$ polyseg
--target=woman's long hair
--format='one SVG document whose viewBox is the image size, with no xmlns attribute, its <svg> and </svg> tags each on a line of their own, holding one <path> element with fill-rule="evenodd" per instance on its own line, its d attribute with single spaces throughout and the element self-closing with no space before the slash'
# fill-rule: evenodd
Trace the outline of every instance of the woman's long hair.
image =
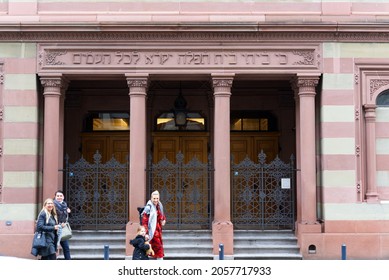
<svg viewBox="0 0 389 280">
<path fill-rule="evenodd" d="M 46 223 L 48 223 L 51 215 L 52 215 L 56 222 L 57 225 L 58 223 L 58 219 L 56 209 L 54 205 L 54 203 L 53 199 L 49 198 L 47 199 L 46 199 L 43 205 L 41 212 L 45 212 L 46 216 Z M 46 206 L 48 202 L 52 202 L 53 204 L 53 208 L 51 213 L 47 210 L 45 206 Z"/>
</svg>

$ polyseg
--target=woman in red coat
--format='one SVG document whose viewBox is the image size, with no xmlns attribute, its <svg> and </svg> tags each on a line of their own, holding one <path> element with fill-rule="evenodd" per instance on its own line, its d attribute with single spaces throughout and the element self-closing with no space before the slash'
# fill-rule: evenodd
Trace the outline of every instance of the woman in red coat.
<svg viewBox="0 0 389 280">
<path fill-rule="evenodd" d="M 160 200 L 159 191 L 154 191 L 151 195 L 151 199 L 147 203 L 142 213 L 142 225 L 146 228 L 146 232 L 151 245 L 155 253 L 153 257 L 157 259 L 161 259 L 162 260 L 164 256 L 164 252 L 162 236 L 162 228 L 166 222 L 166 218 L 164 214 L 162 202 L 161 204 Z"/>
</svg>

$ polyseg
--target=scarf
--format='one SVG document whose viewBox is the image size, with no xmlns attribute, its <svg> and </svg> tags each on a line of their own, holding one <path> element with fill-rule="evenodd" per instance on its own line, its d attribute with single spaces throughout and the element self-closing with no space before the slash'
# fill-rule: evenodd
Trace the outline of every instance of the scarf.
<svg viewBox="0 0 389 280">
<path fill-rule="evenodd" d="M 149 240 L 152 240 L 153 237 L 156 229 L 157 221 L 157 207 L 149 200 L 146 205 L 142 213 L 142 216 L 144 212 L 145 213 L 148 215 L 149 215 L 148 226 L 149 236 Z M 162 216 L 163 214 L 163 207 L 161 202 L 158 202 L 159 208 L 161 212 Z"/>
<path fill-rule="evenodd" d="M 62 203 L 56 200 L 54 200 L 54 204 L 56 209 L 59 222 L 59 223 L 66 222 L 68 214 L 67 212 L 67 208 L 68 208 L 66 203 L 64 200 Z"/>
</svg>

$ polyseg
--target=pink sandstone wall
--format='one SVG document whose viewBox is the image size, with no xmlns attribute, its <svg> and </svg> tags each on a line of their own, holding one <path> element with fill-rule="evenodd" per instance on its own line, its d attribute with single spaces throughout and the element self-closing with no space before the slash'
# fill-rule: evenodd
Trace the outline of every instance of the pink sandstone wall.
<svg viewBox="0 0 389 280">
<path fill-rule="evenodd" d="M 374 45 L 355 44 L 355 55 L 349 53 L 334 43 L 340 52 L 334 52 L 322 58 L 324 80 L 318 109 L 322 110 L 320 125 L 320 136 L 318 140 L 319 170 L 318 191 L 322 202 L 318 204 L 319 218 L 323 220 L 322 233 L 303 233 L 299 236 L 301 248 L 305 258 L 340 258 L 340 245 L 347 242 L 349 258 L 389 258 L 389 229 L 386 204 L 382 203 L 371 205 L 366 203 L 364 198 L 365 186 L 357 188 L 358 180 L 365 180 L 363 172 L 358 173 L 359 161 L 355 154 L 355 144 L 363 145 L 365 141 L 361 126 L 355 119 L 355 108 L 362 108 L 362 93 L 367 90 L 354 83 L 346 84 L 357 76 L 362 77 L 356 68 L 356 56 L 367 60 L 374 55 L 379 61 L 388 57 L 382 49 Z M 304 23 L 308 25 L 320 25 L 323 31 L 335 28 L 344 29 L 350 28 L 349 23 L 363 23 L 360 27 L 353 25 L 354 29 L 364 30 L 364 23 L 385 23 L 389 18 L 389 4 L 381 1 L 328 2 L 274 1 L 263 2 L 251 1 L 247 2 L 229 1 L 225 3 L 205 1 L 200 4 L 189 1 L 127 2 L 89 2 L 49 1 L 15 2 L 0 2 L 0 31 L 20 30 L 32 32 L 46 30 L 53 24 L 64 23 L 69 25 L 54 27 L 60 30 L 70 30 L 76 26 L 78 31 L 104 30 L 108 32 L 124 30 L 129 21 L 137 31 L 158 30 L 157 26 L 144 26 L 145 22 L 171 24 L 173 30 L 178 22 L 224 23 L 213 28 L 221 30 L 233 29 L 248 23 L 247 30 L 273 31 L 278 30 L 304 31 L 306 25 L 292 26 L 277 23 Z M 25 112 L 26 106 L 32 113 L 39 105 L 37 87 L 19 88 L 21 75 L 35 75 L 37 67 L 36 56 L 25 57 L 24 43 L 17 43 L 16 47 L 21 47 L 19 54 L 9 56 L 1 52 L 4 80 L 0 85 L 5 115 L 2 131 L 4 141 L 4 155 L 2 161 L 5 182 L 1 196 L 1 216 L 12 212 L 12 226 L 7 226 L 6 220 L 0 220 L 0 237 L 14 248 L 0 253 L 26 257 L 24 249 L 29 247 L 33 223 L 38 207 L 40 152 L 36 149 L 33 154 L 19 153 L 12 142 L 26 143 L 39 142 L 39 117 L 32 122 L 16 112 Z M 379 120 L 376 126 L 376 139 L 389 139 L 386 127 L 389 120 L 378 111 Z M 377 154 L 377 171 L 386 172 L 389 161 L 388 153 L 384 151 Z M 24 185 L 14 185 L 15 172 L 36 174 Z M 380 199 L 386 200 L 389 196 L 385 180 L 377 180 L 382 184 L 377 186 Z M 313 244 L 317 249 L 315 254 L 309 254 L 307 247 Z M 277 27 L 268 28 L 263 23 L 276 23 Z M 334 180 L 331 174 L 342 174 L 342 178 Z M 0 39 L 9 38 L 5 32 L 0 32 Z M 340 81 L 334 81 L 336 75 L 345 79 Z M 0 50 L 8 48 L 0 43 Z M 323 47 L 330 49 L 331 42 Z M 45 39 L 48 43 L 52 40 L 49 36 Z M 387 33 L 385 25 L 380 26 Z M 336 26 L 337 22 L 345 25 Z M 201 32 L 201 26 L 196 29 Z"/>
</svg>

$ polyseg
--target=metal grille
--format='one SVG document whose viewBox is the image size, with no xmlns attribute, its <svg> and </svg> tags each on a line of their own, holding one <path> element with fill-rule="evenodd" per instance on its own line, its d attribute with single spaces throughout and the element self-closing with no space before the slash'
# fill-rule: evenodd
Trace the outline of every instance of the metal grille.
<svg viewBox="0 0 389 280">
<path fill-rule="evenodd" d="M 66 196 L 67 202 L 72 211 L 69 219 L 74 229 L 123 229 L 128 221 L 128 163 L 121 164 L 113 157 L 105 163 L 101 163 L 101 156 L 98 151 L 93 155 L 94 163 L 89 163 L 83 157 L 72 165 L 69 161 L 69 157 L 66 155 Z"/>
<path fill-rule="evenodd" d="M 264 230 L 279 229 L 294 229 L 294 217 L 295 213 L 294 204 L 295 180 L 294 157 L 292 156 L 289 163 L 285 163 L 277 157 L 270 163 L 266 164 L 266 155 L 262 152 L 258 155 L 259 163 L 257 164 L 252 161 L 247 157 L 241 162 L 237 164 L 232 163 L 232 194 L 233 198 L 232 211 L 233 222 L 235 227 L 250 227 Z"/>
<path fill-rule="evenodd" d="M 150 156 L 148 173 L 149 183 L 147 187 L 150 194 L 154 189 L 160 191 L 160 198 L 166 213 L 168 213 L 167 218 L 168 222 L 167 227 L 173 229 L 208 229 L 211 225 L 211 186 L 211 163 L 202 163 L 195 157 L 185 164 L 183 153 L 176 154 L 176 163 L 172 163 L 166 157 L 157 163 L 153 164 Z"/>
</svg>

